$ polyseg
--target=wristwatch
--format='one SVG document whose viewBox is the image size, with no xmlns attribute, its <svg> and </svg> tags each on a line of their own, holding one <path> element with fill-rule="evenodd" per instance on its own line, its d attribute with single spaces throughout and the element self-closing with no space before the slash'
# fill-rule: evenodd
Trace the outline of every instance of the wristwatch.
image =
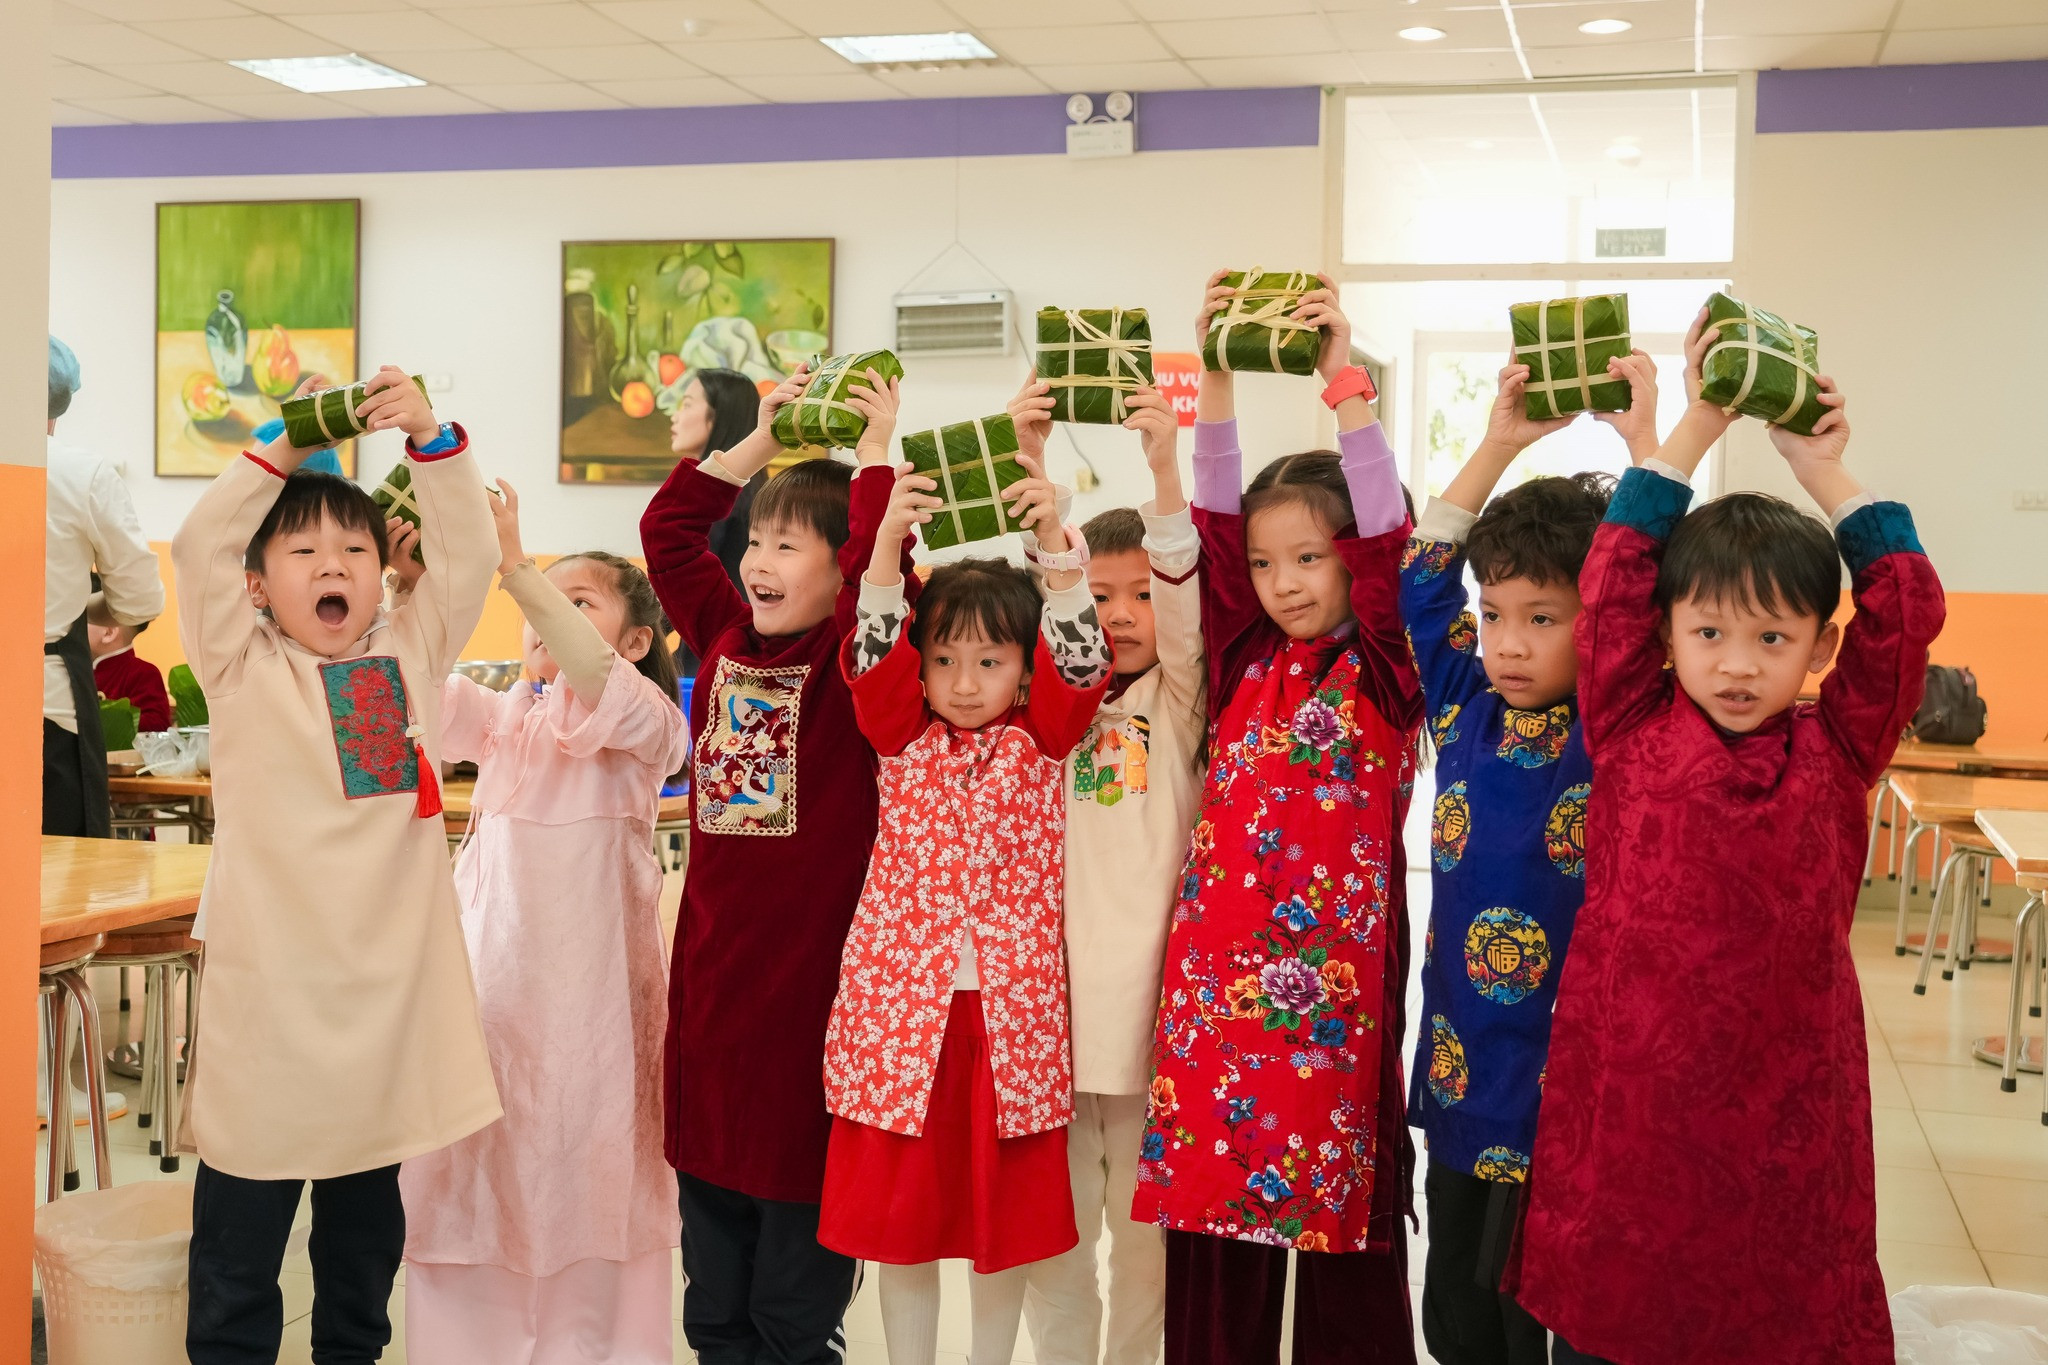
<svg viewBox="0 0 2048 1365">
<path fill-rule="evenodd" d="M 1364 398 L 1368 403 L 1376 401 L 1378 394 L 1370 376 L 1363 366 L 1351 366 L 1341 370 L 1323 392 L 1322 399 L 1333 411 L 1343 401 L 1355 396 Z"/>
<path fill-rule="evenodd" d="M 1024 537 L 1024 553 L 1031 563 L 1048 572 L 1061 572 L 1080 571 L 1090 562 L 1090 550 L 1079 526 L 1065 527 L 1070 544 L 1068 551 L 1057 553 L 1048 552 L 1038 545 L 1035 534 Z"/>
</svg>

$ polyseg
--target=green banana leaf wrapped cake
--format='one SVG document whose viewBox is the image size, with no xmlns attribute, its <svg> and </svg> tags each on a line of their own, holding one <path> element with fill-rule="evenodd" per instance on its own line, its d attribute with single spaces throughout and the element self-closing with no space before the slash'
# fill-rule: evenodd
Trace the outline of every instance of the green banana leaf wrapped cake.
<svg viewBox="0 0 2048 1365">
<path fill-rule="evenodd" d="M 322 390 L 285 401 L 280 409 L 290 443 L 299 450 L 321 447 L 362 434 L 365 429 L 355 413 L 367 396 L 364 381 L 349 386 Z M 423 377 L 415 375 L 411 378 L 424 395 L 426 388 Z"/>
<path fill-rule="evenodd" d="M 867 383 L 866 371 L 872 367 L 884 381 L 904 376 L 899 360 L 887 349 L 828 357 L 810 374 L 802 394 L 777 410 L 771 429 L 775 438 L 784 448 L 799 449 L 808 446 L 853 448 L 866 428 L 866 418 L 844 400 L 848 386 Z"/>
<path fill-rule="evenodd" d="M 401 460 L 371 493 L 371 498 L 386 518 L 397 517 L 417 528 L 421 523 L 421 516 L 412 482 L 410 462 Z M 412 557 L 417 561 L 424 563 L 421 547 L 415 544 Z"/>
<path fill-rule="evenodd" d="M 180 728 L 191 728 L 209 725 L 210 719 L 208 703 L 192 669 L 187 663 L 173 666 L 166 678 L 167 691 L 173 703 L 175 725 Z"/>
<path fill-rule="evenodd" d="M 1509 310 L 1515 360 L 1530 367 L 1531 374 L 1525 390 L 1525 413 L 1532 420 L 1542 421 L 1583 412 L 1620 412 L 1631 407 L 1630 385 L 1607 374 L 1608 361 L 1630 354 L 1632 347 L 1626 294 L 1604 294 L 1511 305 Z"/>
<path fill-rule="evenodd" d="M 926 549 L 937 549 L 995 537 L 1025 528 L 1009 516 L 1007 505 L 1000 500 L 1000 491 L 1030 476 L 1016 460 L 1017 438 L 1012 418 L 1005 413 L 903 436 L 902 453 L 916 471 L 936 481 L 943 506 L 933 512 L 932 520 L 920 528 Z"/>
<path fill-rule="evenodd" d="M 111 700 L 102 698 L 99 704 L 105 750 L 111 753 L 134 749 L 139 723 L 139 712 L 134 702 L 126 698 Z"/>
<path fill-rule="evenodd" d="M 1148 315 L 1144 309 L 1061 309 L 1047 306 L 1038 312 L 1036 375 L 1050 385 L 1055 402 L 1051 417 L 1057 421 L 1119 425 L 1129 416 L 1126 395 L 1154 383 L 1151 336 Z"/>
<path fill-rule="evenodd" d="M 1321 331 L 1292 317 L 1305 293 L 1324 287 L 1315 273 L 1269 273 L 1256 269 L 1226 274 L 1219 283 L 1241 290 L 1212 319 L 1201 349 L 1205 368 L 1220 371 L 1280 373 L 1296 375 L 1314 375 L 1322 344 Z"/>
<path fill-rule="evenodd" d="M 1828 409 L 1819 400 L 1816 332 L 1717 292 L 1708 299 L 1707 329 L 1717 335 L 1703 360 L 1701 397 L 1730 411 L 1755 417 L 1807 436 Z"/>
</svg>

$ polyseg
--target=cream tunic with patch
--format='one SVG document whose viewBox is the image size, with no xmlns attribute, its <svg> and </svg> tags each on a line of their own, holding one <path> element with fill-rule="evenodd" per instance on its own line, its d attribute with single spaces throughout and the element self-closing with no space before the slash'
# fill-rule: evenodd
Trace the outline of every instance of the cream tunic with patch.
<svg viewBox="0 0 2048 1365">
<path fill-rule="evenodd" d="M 324 659 L 290 640 L 249 602 L 242 553 L 284 487 L 277 475 L 251 458 L 237 459 L 202 496 L 173 541 L 183 645 L 209 701 L 216 838 L 201 905 L 205 939 L 201 1041 L 188 1076 L 190 1146 L 213 1169 L 248 1179 L 327 1178 L 377 1168 L 444 1146 L 489 1124 L 501 1114 L 477 1011 L 441 816 L 423 817 L 389 725 L 420 724 L 429 761 L 438 758 L 440 685 L 482 614 L 497 559 L 494 527 L 479 473 L 464 444 L 449 454 L 413 460 L 426 570 L 410 600 L 390 611 L 343 657 Z M 353 719 L 350 744 L 338 742 L 337 709 Z"/>
</svg>

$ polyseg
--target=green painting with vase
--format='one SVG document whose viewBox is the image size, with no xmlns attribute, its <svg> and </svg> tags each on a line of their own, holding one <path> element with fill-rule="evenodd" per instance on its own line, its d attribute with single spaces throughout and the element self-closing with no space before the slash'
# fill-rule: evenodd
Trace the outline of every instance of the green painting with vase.
<svg viewBox="0 0 2048 1365">
<path fill-rule="evenodd" d="M 560 481 L 661 483 L 677 462 L 670 448 L 670 422 L 697 370 L 719 368 L 739 371 L 765 393 L 803 362 L 814 361 L 831 350 L 833 239 L 794 239 L 565 242 L 563 246 L 563 319 Z"/>
<path fill-rule="evenodd" d="M 346 384 L 356 379 L 360 201 L 339 200 L 164 203 L 157 205 L 155 472 L 161 476 L 213 477 L 247 447 L 254 428 L 275 417 L 302 380 L 316 376 L 323 385 Z M 354 474 L 353 443 L 337 450 L 344 471 Z"/>
</svg>

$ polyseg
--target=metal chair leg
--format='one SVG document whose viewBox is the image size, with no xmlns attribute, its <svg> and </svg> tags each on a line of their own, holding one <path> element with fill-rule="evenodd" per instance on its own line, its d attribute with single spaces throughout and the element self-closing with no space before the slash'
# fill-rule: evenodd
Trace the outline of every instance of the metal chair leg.
<svg viewBox="0 0 2048 1365">
<path fill-rule="evenodd" d="M 1933 885 L 1932 894 L 1937 905 L 1947 900 L 1951 919 L 1942 975 L 1943 981 L 1952 981 L 1959 964 L 1967 960 L 1967 939 L 1973 888 L 1965 890 L 1961 866 L 1969 856 L 1966 850 L 1956 849 L 1950 840 L 1952 850 L 1941 864 Z M 1929 947 L 1931 953 L 1934 941 L 1930 936 Z"/>
<path fill-rule="evenodd" d="M 2037 978 L 2042 964 L 2037 951 L 2031 968 L 2027 961 L 2034 946 L 2035 921 L 2042 908 L 2042 898 L 2038 893 L 2029 896 L 2014 921 L 2013 974 L 2009 995 L 2005 1044 L 2000 1083 L 2001 1092 L 2011 1093 L 2016 1090 L 2017 1066 L 2022 1034 L 2020 1006 L 2024 984 L 2031 976 Z"/>
<path fill-rule="evenodd" d="M 152 969 L 146 967 L 143 971 L 143 995 L 142 1028 L 137 1126 L 142 1129 L 151 1129 L 158 1105 L 154 1081 L 157 1073 L 153 1061 L 157 1044 L 157 1012 L 154 1007 L 155 980 Z M 157 1144 L 152 1140 L 151 1151 L 155 1152 Z"/>
<path fill-rule="evenodd" d="M 69 1004 L 58 978 L 53 975 L 51 979 L 59 1039 L 58 1056 L 60 1081 L 58 1087 L 63 1113 L 60 1139 L 56 1126 L 52 1128 L 53 1141 L 61 1140 L 63 1147 L 63 1188 L 65 1192 L 76 1191 L 80 1183 L 76 1156 L 74 1122 L 70 1081 L 70 1065 L 72 1054 Z"/>
<path fill-rule="evenodd" d="M 1885 804 L 1890 792 L 1889 783 L 1883 783 L 1879 787 L 1872 805 L 1870 829 L 1863 875 L 1863 885 L 1867 887 L 1871 884 L 1880 832 L 1886 826 L 1883 817 Z"/>
<path fill-rule="evenodd" d="M 120 967 L 118 971 L 119 990 L 118 995 L 118 1008 L 120 1013 L 126 1013 L 130 1010 L 131 1004 L 129 989 L 129 976 L 127 967 Z M 1869 879 L 1866 873 L 1866 884 Z"/>
<path fill-rule="evenodd" d="M 1980 903 L 1983 908 L 1988 908 L 1992 907 L 1993 866 L 1989 858 L 1981 860 L 1981 890 Z"/>
<path fill-rule="evenodd" d="M 1938 876 L 1932 888 L 1930 911 L 1921 955 L 1922 959 L 1913 989 L 1916 995 L 1924 995 L 1932 964 L 1937 954 L 1937 946 L 1945 908 L 1945 900 L 1943 878 Z M 1953 968 L 1952 963 L 1944 968 L 1943 979 L 1952 979 Z M 1949 934 L 1950 949 L 1952 953 L 1956 937 L 1952 927 Z"/>
<path fill-rule="evenodd" d="M 40 1002 L 43 1013 L 44 1036 L 43 1043 L 46 1068 L 45 1100 L 48 1140 L 45 1168 L 45 1199 L 54 1203 L 62 1194 L 63 1151 L 60 1134 L 69 1121 L 68 1108 L 69 1078 L 65 1067 L 62 1047 L 64 1020 L 62 1001 L 53 985 L 44 981 Z"/>
<path fill-rule="evenodd" d="M 1895 934 L 1895 956 L 1904 956 L 1908 950 L 1908 930 L 1911 890 L 1906 880 L 1902 876 L 1899 880 L 1899 898 Z M 1914 820 L 1904 837 L 1903 860 L 1911 860 L 1917 857 L 1918 842 L 1921 836 L 1929 827 Z M 1927 942 L 1931 946 L 1931 937 Z"/>
<path fill-rule="evenodd" d="M 96 1190 L 111 1189 L 110 1146 L 106 1113 L 106 1084 L 102 1040 L 95 999 L 82 973 L 74 970 L 59 974 L 56 979 L 77 1009 L 80 1021 L 80 1038 L 83 1056 Z"/>
<path fill-rule="evenodd" d="M 174 964 L 166 963 L 157 969 L 161 973 L 159 994 L 161 1017 L 159 1032 L 159 1086 L 162 1099 L 160 1110 L 160 1171 L 177 1172 L 180 1164 L 177 1147 L 178 1101 L 177 1078 L 177 1036 L 174 1011 Z"/>
<path fill-rule="evenodd" d="M 1980 855 L 1959 849 L 1952 857 L 1961 860 L 1954 872 L 1950 892 L 1954 902 L 1955 924 L 1951 936 L 1951 959 L 1959 970 L 1970 970 L 1976 956 L 1977 914 L 1976 896 Z"/>
</svg>

